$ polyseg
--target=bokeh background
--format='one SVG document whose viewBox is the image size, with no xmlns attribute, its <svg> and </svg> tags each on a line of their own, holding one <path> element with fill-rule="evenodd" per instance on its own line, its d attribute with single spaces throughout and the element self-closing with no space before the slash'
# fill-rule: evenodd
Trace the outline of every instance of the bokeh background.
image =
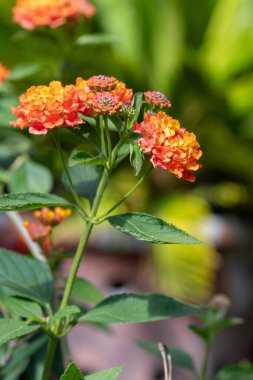
<svg viewBox="0 0 253 380">
<path fill-rule="evenodd" d="M 98 11 L 92 20 L 81 20 L 75 24 L 67 24 L 54 30 L 44 28 L 31 32 L 23 30 L 12 22 L 11 10 L 14 4 L 13 0 L 0 0 L 0 62 L 12 70 L 9 79 L 0 86 L 0 187 L 4 190 L 13 191 L 13 185 L 6 185 L 6 173 L 20 155 L 25 156 L 51 170 L 56 179 L 52 184 L 54 192 L 64 192 L 60 181 L 61 173 L 60 163 L 49 137 L 31 137 L 8 126 L 13 117 L 10 106 L 17 104 L 17 97 L 31 85 L 47 84 L 52 80 L 59 79 L 65 84 L 74 82 L 77 76 L 87 77 L 101 73 L 115 76 L 137 91 L 156 90 L 164 92 L 172 102 L 171 115 L 180 120 L 182 125 L 197 135 L 203 151 L 202 167 L 194 184 L 184 182 L 163 171 L 156 171 L 149 180 L 129 201 L 125 209 L 151 212 L 175 224 L 209 243 L 198 247 L 141 246 L 131 241 L 122 243 L 121 236 L 113 237 L 111 231 L 102 230 L 93 236 L 90 250 L 96 252 L 95 265 L 99 267 L 99 254 L 115 262 L 123 260 L 126 267 L 136 261 L 139 269 L 134 278 L 125 274 L 125 270 L 114 269 L 120 276 L 111 273 L 103 286 L 109 292 L 125 290 L 138 282 L 137 289 L 157 289 L 188 302 L 206 303 L 214 293 L 226 293 L 232 302 L 231 314 L 245 318 L 245 324 L 227 331 L 220 335 L 214 351 L 212 368 L 218 368 L 222 365 L 236 362 L 245 358 L 253 359 L 253 305 L 252 301 L 253 269 L 252 207 L 253 173 L 253 4 L 252 0 L 92 0 Z M 115 175 L 107 195 L 107 205 L 137 180 L 126 162 Z M 56 237 L 63 244 L 75 245 L 78 234 L 79 221 L 74 218 L 59 228 Z M 66 152 L 75 142 L 67 135 L 63 135 Z M 147 375 L 139 374 L 139 379 L 147 379 Z M 196 342 L 195 356 L 200 355 Z M 159 379 L 158 375 L 152 375 L 150 379 Z"/>
</svg>

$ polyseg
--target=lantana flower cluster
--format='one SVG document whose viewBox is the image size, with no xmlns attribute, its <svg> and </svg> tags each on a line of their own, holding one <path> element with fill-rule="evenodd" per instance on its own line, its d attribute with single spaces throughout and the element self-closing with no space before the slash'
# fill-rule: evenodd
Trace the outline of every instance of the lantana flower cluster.
<svg viewBox="0 0 253 380">
<path fill-rule="evenodd" d="M 32 240 L 36 241 L 42 246 L 44 251 L 50 256 L 51 245 L 52 245 L 50 237 L 51 232 L 53 227 L 59 224 L 71 215 L 72 210 L 67 208 L 65 209 L 61 207 L 56 207 L 52 209 L 47 207 L 43 207 L 42 209 L 33 211 L 33 214 L 35 221 L 24 220 L 24 225 L 27 229 L 30 236 Z"/>
<path fill-rule="evenodd" d="M 124 83 L 115 78 L 102 75 L 97 75 L 86 80 L 78 77 L 75 85 L 62 86 L 61 82 L 55 81 L 46 86 L 33 86 L 24 94 L 20 96 L 18 108 L 12 108 L 13 113 L 18 117 L 16 121 L 10 123 L 16 127 L 29 128 L 30 134 L 46 134 L 49 130 L 60 127 L 71 127 L 84 124 L 80 114 L 97 119 L 101 116 L 117 116 L 121 118 L 130 118 L 134 115 L 133 102 L 133 89 L 128 89 Z M 169 108 L 171 104 L 165 95 L 156 91 L 149 91 L 144 93 L 144 100 L 149 110 L 144 114 L 142 123 L 135 121 L 132 126 L 132 131 L 141 135 L 138 142 L 143 152 L 151 156 L 150 160 L 155 168 L 161 168 L 173 173 L 177 177 L 193 182 L 195 178 L 193 173 L 201 167 L 199 160 L 202 154 L 194 133 L 189 132 L 180 126 L 180 122 L 160 110 Z"/>
<path fill-rule="evenodd" d="M 161 168 L 173 173 L 178 178 L 182 178 L 188 181 L 194 182 L 196 177 L 192 174 L 202 166 L 198 161 L 202 154 L 199 143 L 197 142 L 195 134 L 188 132 L 185 128 L 181 128 L 179 121 L 169 116 L 164 112 L 159 112 L 156 114 L 150 112 L 144 115 L 144 121 L 138 125 L 137 121 L 134 125 L 135 132 L 142 134 L 144 137 L 137 139 L 144 153 L 147 153 L 151 155 L 151 161 L 155 168 Z"/>
<path fill-rule="evenodd" d="M 9 75 L 9 71 L 4 65 L 0 63 L 0 84 L 7 79 L 8 75 Z"/>
<path fill-rule="evenodd" d="M 17 0 L 16 4 L 13 9 L 13 21 L 25 29 L 32 30 L 41 26 L 50 26 L 51 28 L 55 28 L 65 23 L 69 20 L 75 20 L 81 16 L 89 18 L 93 17 L 97 9 L 87 0 Z"/>
<path fill-rule="evenodd" d="M 131 89 L 127 89 L 125 84 L 114 78 L 114 85 L 107 86 L 108 77 L 102 76 L 90 77 L 87 81 L 81 78 L 77 78 L 76 85 L 68 85 L 64 87 L 59 81 L 53 81 L 47 86 L 33 86 L 24 94 L 19 97 L 19 105 L 17 108 L 13 107 L 12 112 L 19 118 L 11 124 L 22 129 L 29 127 L 29 134 L 47 134 L 48 130 L 58 127 L 71 127 L 84 123 L 78 114 L 79 112 L 86 116 L 93 116 L 105 114 L 111 115 L 115 114 L 119 111 L 123 104 L 130 104 L 132 99 L 133 93 Z"/>
</svg>

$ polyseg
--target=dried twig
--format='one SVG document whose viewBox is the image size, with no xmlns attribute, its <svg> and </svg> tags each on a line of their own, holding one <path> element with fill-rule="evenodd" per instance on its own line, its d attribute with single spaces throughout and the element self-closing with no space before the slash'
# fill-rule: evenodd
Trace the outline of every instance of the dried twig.
<svg viewBox="0 0 253 380">
<path fill-rule="evenodd" d="M 165 380 L 171 380 L 172 378 L 172 367 L 171 356 L 167 351 L 167 347 L 163 344 L 159 342 L 158 345 L 158 347 L 162 357 L 164 370 Z"/>
<path fill-rule="evenodd" d="M 31 239 L 29 234 L 27 230 L 23 225 L 23 221 L 18 212 L 13 211 L 11 212 L 6 212 L 6 214 L 10 219 L 13 223 L 19 232 L 21 234 L 31 253 L 36 259 L 44 263 L 47 261 L 40 248 L 38 244 Z"/>
</svg>

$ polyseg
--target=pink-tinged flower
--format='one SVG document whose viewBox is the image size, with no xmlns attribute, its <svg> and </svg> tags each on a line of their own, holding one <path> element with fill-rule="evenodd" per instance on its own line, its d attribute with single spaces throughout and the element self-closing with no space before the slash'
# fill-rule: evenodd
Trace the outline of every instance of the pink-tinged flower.
<svg viewBox="0 0 253 380">
<path fill-rule="evenodd" d="M 115 78 L 114 77 L 110 77 L 103 75 L 96 75 L 98 76 L 93 76 L 86 81 L 86 85 L 88 86 L 91 91 L 96 92 L 109 92 L 116 89 L 116 87 L 119 81 Z"/>
<path fill-rule="evenodd" d="M 2 64 L 0 62 L 0 84 L 5 80 L 6 80 L 9 74 L 9 70 Z"/>
<path fill-rule="evenodd" d="M 102 75 L 98 75 L 92 77 L 87 80 L 81 78 L 77 78 L 75 87 L 78 95 L 83 105 L 83 106 L 80 110 L 85 116 L 106 115 L 112 115 L 118 113 L 119 109 L 124 105 L 130 105 L 132 100 L 133 94 L 132 89 L 127 89 L 125 84 L 114 77 L 110 77 Z"/>
<path fill-rule="evenodd" d="M 27 229 L 32 240 L 37 240 L 42 239 L 46 237 L 51 233 L 52 227 L 48 225 L 45 225 L 41 223 L 33 223 L 25 220 L 24 225 Z"/>
<path fill-rule="evenodd" d="M 164 112 L 154 113 L 150 112 L 144 115 L 144 121 L 139 124 L 135 121 L 134 128 L 135 132 L 142 134 L 144 136 L 138 139 L 138 142 L 142 148 L 143 152 L 151 155 L 151 161 L 154 167 L 158 167 L 173 173 L 178 178 L 182 178 L 193 183 L 195 181 L 195 177 L 192 173 L 203 166 L 198 161 L 202 154 L 199 143 L 197 142 L 196 137 L 193 133 L 188 132 L 185 128 L 181 128 L 179 121 L 165 114 Z"/>
<path fill-rule="evenodd" d="M 13 21 L 25 29 L 32 30 L 37 27 L 44 26 L 50 26 L 51 28 L 55 28 L 65 23 L 69 20 L 74 20 L 82 16 L 90 18 L 95 14 L 96 8 L 87 0 L 17 0 L 16 4 L 13 9 Z"/>
<path fill-rule="evenodd" d="M 22 129 L 29 128 L 29 134 L 46 134 L 50 130 L 57 127 L 71 127 L 83 123 L 82 119 L 78 118 L 78 113 L 82 105 L 82 103 L 76 91 L 75 86 L 71 85 L 63 87 L 60 81 L 53 81 L 47 86 L 34 86 L 28 89 L 27 92 L 19 97 L 19 105 L 17 108 L 13 107 L 12 112 L 19 118 L 15 121 L 9 123 Z"/>
<path fill-rule="evenodd" d="M 111 93 L 109 92 L 104 92 L 100 93 L 96 93 L 95 97 L 92 100 L 90 104 L 93 112 L 98 115 L 113 115 L 117 113 L 121 107 L 122 106 L 122 102 L 118 101 L 118 98 Z"/>
<path fill-rule="evenodd" d="M 163 108 L 167 108 L 171 107 L 171 103 L 167 97 L 162 93 L 158 91 L 146 91 L 148 92 L 144 92 L 144 97 L 147 103 L 151 104 L 153 108 L 158 108 L 162 109 Z"/>
</svg>

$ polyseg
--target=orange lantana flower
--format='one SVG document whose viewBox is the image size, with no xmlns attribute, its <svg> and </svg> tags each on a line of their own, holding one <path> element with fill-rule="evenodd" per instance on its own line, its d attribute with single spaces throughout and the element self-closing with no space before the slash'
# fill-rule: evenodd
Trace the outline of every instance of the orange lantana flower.
<svg viewBox="0 0 253 380">
<path fill-rule="evenodd" d="M 9 76 L 9 71 L 4 65 L 0 63 L 0 83 L 2 83 L 6 78 L 7 80 L 8 74 Z"/>
<path fill-rule="evenodd" d="M 16 4 L 13 9 L 13 21 L 25 29 L 32 30 L 37 27 L 42 26 L 48 26 L 55 28 L 65 23 L 69 19 L 76 19 L 80 16 L 83 15 L 88 18 L 92 17 L 96 11 L 96 8 L 87 0 L 17 0 Z"/>
<path fill-rule="evenodd" d="M 29 128 L 29 133 L 34 134 L 46 134 L 51 129 L 58 127 L 71 127 L 83 123 L 82 119 L 78 118 L 78 113 L 82 105 L 81 101 L 78 96 L 75 86 L 70 85 L 65 87 L 58 81 L 53 81 L 47 86 L 34 86 L 28 89 L 27 93 L 24 94 L 19 97 L 19 101 L 20 105 L 17 108 L 13 107 L 12 112 L 19 118 L 15 121 L 10 123 L 16 127 L 25 128 Z"/>
<path fill-rule="evenodd" d="M 143 135 L 138 141 L 144 153 L 147 153 L 151 155 L 151 161 L 154 167 L 159 167 L 173 173 L 178 178 L 182 178 L 188 181 L 195 182 L 195 177 L 192 172 L 196 171 L 202 166 L 198 161 L 202 154 L 199 143 L 197 142 L 196 137 L 193 133 L 188 132 L 185 128 L 181 128 L 178 120 L 174 119 L 163 112 L 160 112 L 156 114 L 149 112 L 144 115 L 144 121 L 139 124 L 135 122 L 134 127 L 134 131 Z"/>
<path fill-rule="evenodd" d="M 39 221 L 45 225 L 55 226 L 63 221 L 67 218 L 72 214 L 72 210 L 68 208 L 56 207 L 53 209 L 51 209 L 47 207 L 43 207 L 42 209 L 34 211 L 33 214 L 35 218 L 39 219 Z"/>
</svg>

